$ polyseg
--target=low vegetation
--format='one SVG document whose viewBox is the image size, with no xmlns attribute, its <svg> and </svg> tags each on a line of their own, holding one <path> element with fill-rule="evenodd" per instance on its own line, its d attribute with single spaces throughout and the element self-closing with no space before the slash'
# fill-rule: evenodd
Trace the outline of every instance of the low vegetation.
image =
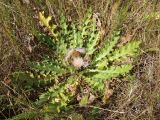
<svg viewBox="0 0 160 120">
<path fill-rule="evenodd" d="M 123 0 L 111 1 L 98 0 L 92 1 L 64 1 L 54 0 L 42 1 L 36 0 L 33 2 L 28 0 L 16 1 L 0 1 L 1 16 L 0 21 L 2 23 L 0 47 L 2 57 L 0 58 L 1 66 L 0 70 L 1 78 L 0 88 L 1 88 L 0 102 L 2 105 L 0 108 L 1 119 L 17 120 L 30 119 L 40 120 L 65 119 L 117 119 L 158 119 L 160 115 L 159 110 L 160 99 L 159 78 L 159 47 L 160 43 L 159 38 L 159 34 L 160 18 L 158 8 L 160 4 L 157 0 L 153 1 L 121 1 Z"/>
</svg>

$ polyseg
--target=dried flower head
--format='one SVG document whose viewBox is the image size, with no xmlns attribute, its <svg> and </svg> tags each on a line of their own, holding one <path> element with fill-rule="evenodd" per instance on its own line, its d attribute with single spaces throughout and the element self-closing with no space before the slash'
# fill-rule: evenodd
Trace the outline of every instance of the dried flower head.
<svg viewBox="0 0 160 120">
<path fill-rule="evenodd" d="M 75 68 L 79 69 L 80 68 L 84 65 L 84 61 L 83 58 L 79 57 L 77 57 L 73 59 L 72 64 Z"/>
<path fill-rule="evenodd" d="M 84 58 L 82 57 L 82 53 L 84 55 L 86 53 L 85 48 L 77 48 L 73 49 L 73 47 L 71 50 L 70 48 L 65 56 L 65 61 L 70 64 L 74 66 L 76 69 L 80 69 L 82 67 L 87 67 L 89 65 L 88 61 Z"/>
</svg>

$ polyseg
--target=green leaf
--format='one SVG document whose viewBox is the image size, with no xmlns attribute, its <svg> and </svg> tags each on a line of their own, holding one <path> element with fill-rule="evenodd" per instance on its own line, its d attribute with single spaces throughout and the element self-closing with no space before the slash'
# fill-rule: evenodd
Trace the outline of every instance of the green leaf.
<svg viewBox="0 0 160 120">
<path fill-rule="evenodd" d="M 106 70 L 93 69 L 89 69 L 88 74 L 91 73 L 95 73 L 91 76 L 90 77 L 92 78 L 87 78 L 85 79 L 88 84 L 94 89 L 99 91 L 104 92 L 105 88 L 104 90 L 105 86 L 105 81 L 117 77 L 121 75 L 125 75 L 127 73 L 132 69 L 132 65 L 122 65 L 120 66 L 111 66 L 111 67 L 106 69 Z"/>
<path fill-rule="evenodd" d="M 109 56 L 109 59 L 110 61 L 119 60 L 122 58 L 126 58 L 130 56 L 132 57 L 136 56 L 136 54 L 138 50 L 139 46 L 141 42 L 139 41 L 133 41 L 131 42 L 130 42 L 124 46 L 120 48 L 115 50 L 112 54 L 113 55 Z"/>
<path fill-rule="evenodd" d="M 28 111 L 26 112 L 22 112 L 22 113 L 15 116 L 11 118 L 5 120 L 20 120 L 31 119 L 40 114 L 39 112 L 32 111 Z"/>
<path fill-rule="evenodd" d="M 48 28 L 48 29 L 51 33 L 53 37 L 57 38 L 58 34 L 59 33 L 55 33 L 55 30 L 57 26 L 55 25 L 50 25 L 49 22 L 51 21 L 52 17 L 52 16 L 45 17 L 44 14 L 44 12 L 39 12 L 39 19 L 42 25 L 43 25 Z"/>
<path fill-rule="evenodd" d="M 82 107 L 87 105 L 88 103 L 88 95 L 84 95 L 86 96 L 83 96 L 79 103 L 80 106 Z"/>
<path fill-rule="evenodd" d="M 118 31 L 117 33 L 112 35 L 111 40 L 106 40 L 106 42 L 105 42 L 103 47 L 100 49 L 99 53 L 97 53 L 95 59 L 94 59 L 96 62 L 101 60 L 106 57 L 106 56 L 110 54 L 110 52 L 114 51 L 113 50 L 114 45 L 115 46 L 119 39 L 120 38 L 119 33 Z"/>
<path fill-rule="evenodd" d="M 93 78 L 99 79 L 106 80 L 116 77 L 120 75 L 123 75 L 127 73 L 132 69 L 132 65 L 128 65 L 130 64 L 126 65 L 116 66 L 112 66 L 106 70 L 102 70 L 94 69 L 96 70 L 92 69 L 94 70 L 88 70 L 91 72 L 95 72 L 98 73 L 93 76 Z"/>
</svg>

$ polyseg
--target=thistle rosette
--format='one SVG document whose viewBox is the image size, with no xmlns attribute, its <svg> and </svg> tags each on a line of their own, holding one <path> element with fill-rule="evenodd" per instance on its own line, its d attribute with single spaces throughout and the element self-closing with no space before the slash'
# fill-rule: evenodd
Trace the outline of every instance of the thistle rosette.
<svg viewBox="0 0 160 120">
<path fill-rule="evenodd" d="M 37 105 L 43 106 L 45 110 L 49 111 L 56 110 L 59 112 L 66 109 L 68 107 L 73 105 L 69 104 L 78 100 L 80 106 L 84 106 L 93 102 L 97 98 L 101 97 L 103 102 L 105 103 L 105 100 L 102 98 L 106 98 L 106 82 L 120 76 L 124 76 L 130 72 L 133 67 L 132 62 L 124 62 L 137 56 L 139 48 L 140 41 L 132 41 L 121 47 L 117 47 L 120 37 L 120 32 L 116 32 L 112 33 L 109 37 L 104 38 L 103 43 L 99 44 L 101 40 L 101 32 L 97 25 L 96 18 L 93 17 L 91 9 L 90 11 L 89 9 L 84 19 L 77 23 L 73 23 L 69 24 L 63 14 L 62 17 L 61 15 L 59 26 L 54 25 L 50 25 L 50 21 L 52 20 L 52 16 L 45 17 L 43 12 L 39 12 L 39 19 L 41 24 L 48 30 L 51 35 L 50 39 L 45 39 L 47 35 L 42 34 L 38 34 L 38 39 L 52 48 L 55 52 L 55 58 L 47 58 L 40 62 L 33 62 L 30 67 L 32 69 L 26 73 L 32 78 L 37 80 L 41 83 L 50 81 L 54 83 L 48 90 L 40 95 Z M 113 64 L 117 62 L 119 64 Z"/>
</svg>

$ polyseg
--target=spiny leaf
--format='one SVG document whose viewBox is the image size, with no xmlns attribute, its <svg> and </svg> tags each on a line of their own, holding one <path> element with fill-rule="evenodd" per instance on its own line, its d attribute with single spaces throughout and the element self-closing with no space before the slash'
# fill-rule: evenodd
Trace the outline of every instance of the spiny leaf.
<svg viewBox="0 0 160 120">
<path fill-rule="evenodd" d="M 44 15 L 44 10 L 43 12 L 39 12 L 39 18 L 41 23 L 48 28 L 50 28 L 49 22 L 51 21 L 52 17 L 53 16 L 48 16 L 47 19 Z"/>
<path fill-rule="evenodd" d="M 90 80 L 88 77 L 86 80 L 92 88 L 93 88 L 101 92 L 104 92 L 105 88 L 104 90 L 105 86 L 105 80 L 107 80 L 117 77 L 121 75 L 123 75 L 127 73 L 132 69 L 132 65 L 123 65 L 119 66 L 112 66 L 106 70 L 102 70 L 94 69 L 96 70 L 92 69 L 92 71 L 90 68 L 89 72 L 95 73 L 95 75 L 91 76 Z"/>
<path fill-rule="evenodd" d="M 47 72 L 51 71 L 56 73 L 63 72 L 64 72 L 65 69 L 59 66 L 62 66 L 54 61 L 51 61 L 45 60 L 41 62 L 37 62 L 33 63 L 30 65 L 32 70 L 39 71 L 49 71 Z"/>
<path fill-rule="evenodd" d="M 92 72 L 96 72 L 97 74 L 92 77 L 98 79 L 106 80 L 116 77 L 120 75 L 124 75 L 124 74 L 129 72 L 132 68 L 132 65 L 128 65 L 130 64 L 126 65 L 116 66 L 112 66 L 106 70 L 97 70 L 99 69 L 91 70 L 88 71 Z"/>
<path fill-rule="evenodd" d="M 102 92 L 104 91 L 104 88 L 105 86 L 103 81 L 95 78 L 85 78 L 85 80 L 91 87 L 92 88 L 95 90 Z"/>
<path fill-rule="evenodd" d="M 108 63 L 108 60 L 106 59 L 102 59 L 101 61 L 96 64 L 96 67 L 101 70 L 107 67 Z"/>
<path fill-rule="evenodd" d="M 98 41 L 100 38 L 100 32 L 97 30 L 96 25 L 96 21 L 94 18 L 92 21 L 91 28 L 91 32 L 90 37 L 87 42 L 87 48 L 88 54 L 93 54 L 93 52 L 97 49 L 95 48 L 94 48 L 98 42 Z"/>
<path fill-rule="evenodd" d="M 54 25 L 50 25 L 49 22 L 51 21 L 52 17 L 52 16 L 45 17 L 44 14 L 44 12 L 39 12 L 39 17 L 41 24 L 45 26 L 46 28 L 47 26 L 47 28 L 51 33 L 53 37 L 57 38 L 58 34 L 59 33 L 55 33 L 55 30 L 57 26 L 53 24 Z"/>
<path fill-rule="evenodd" d="M 112 61 L 116 60 L 120 60 L 120 58 L 127 58 L 129 56 L 133 57 L 132 56 L 134 57 L 138 50 L 139 46 L 141 42 L 139 41 L 133 41 L 131 42 L 130 42 L 124 46 L 120 48 L 115 50 L 112 54 L 112 56 L 109 56 L 109 60 Z"/>
<path fill-rule="evenodd" d="M 41 101 L 45 101 L 49 100 L 50 101 L 50 105 L 51 103 L 53 108 L 54 107 L 57 111 L 58 112 L 60 112 L 60 109 L 67 106 L 67 105 L 71 99 L 71 97 L 75 95 L 75 92 L 77 87 L 79 83 L 77 78 L 73 76 L 69 77 L 64 83 L 61 83 L 50 88 L 49 89 L 46 93 L 43 93 L 40 97 L 39 103 Z"/>
<path fill-rule="evenodd" d="M 113 51 L 113 47 L 115 46 L 118 41 L 120 37 L 119 36 L 119 32 L 118 32 L 112 36 L 111 39 L 112 40 L 107 40 L 104 44 L 104 46 L 100 49 L 99 54 L 98 52 L 95 58 L 95 60 L 96 62 L 101 60 L 105 57 L 112 51 Z"/>
<path fill-rule="evenodd" d="M 56 47 L 55 40 L 49 36 L 45 34 L 41 33 L 37 33 L 36 36 L 38 40 L 42 43 L 46 44 L 49 48 L 56 49 Z"/>
<path fill-rule="evenodd" d="M 61 34 L 67 35 L 68 33 L 68 26 L 67 21 L 64 15 L 62 14 L 60 18 L 60 26 L 62 30 L 62 33 Z"/>
</svg>

